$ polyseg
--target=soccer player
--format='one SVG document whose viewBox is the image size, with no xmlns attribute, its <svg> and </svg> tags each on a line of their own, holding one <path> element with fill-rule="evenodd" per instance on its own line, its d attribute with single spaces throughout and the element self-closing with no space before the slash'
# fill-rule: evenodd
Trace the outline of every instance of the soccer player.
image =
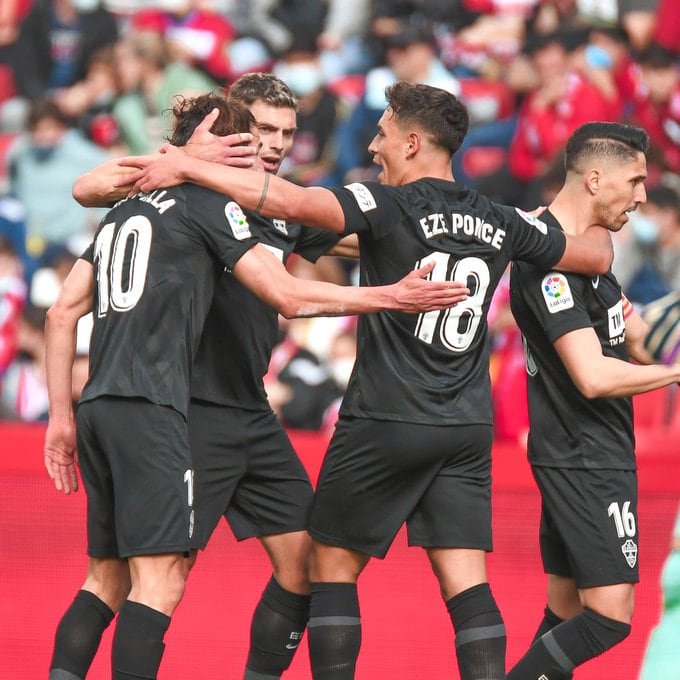
<svg viewBox="0 0 680 680">
<path fill-rule="evenodd" d="M 194 508 L 196 524 L 191 565 L 196 557 L 196 549 L 204 549 L 222 514 L 239 540 L 255 536 L 260 540 L 275 570 L 263 593 L 251 624 L 251 642 L 244 679 L 278 678 L 289 667 L 306 626 L 309 604 L 308 559 L 312 543 L 305 529 L 312 500 L 312 485 L 282 426 L 269 405 L 263 382 L 277 338 L 278 321 L 276 311 L 248 290 L 232 274 L 225 274 L 218 282 L 194 364 L 189 419 L 189 431 L 194 473 Z M 296 124 L 297 99 L 282 80 L 270 73 L 249 73 L 238 79 L 229 89 L 229 100 L 243 104 L 253 113 L 259 141 L 258 169 L 275 174 L 292 146 Z M 325 253 L 356 255 L 356 247 L 338 241 L 340 237 L 327 231 L 302 227 L 279 220 L 259 221 L 251 223 L 252 233 L 285 263 L 293 251 L 312 262 Z M 111 161 L 77 180 L 74 193 L 82 203 L 92 205 L 124 196 L 126 192 L 112 186 L 121 169 Z M 209 127 L 202 123 L 188 143 L 201 146 L 201 154 L 211 145 L 224 143 L 208 133 Z M 234 356 L 241 357 L 237 363 L 229 359 Z"/>
<path fill-rule="evenodd" d="M 410 543 L 426 549 L 455 629 L 458 664 L 462 678 L 504 679 L 505 629 L 486 577 L 485 552 L 491 549 L 490 458 L 492 435 L 486 315 L 493 291 L 510 259 L 524 258 L 544 267 L 548 262 L 590 273 L 605 273 L 612 258 L 608 234 L 575 240 L 512 208 L 500 206 L 452 181 L 451 158 L 467 132 L 468 112 L 455 96 L 437 88 L 400 82 L 387 89 L 388 104 L 369 149 L 380 168 L 379 182 L 356 183 L 340 189 L 301 188 L 275 177 L 198 161 L 175 149 L 166 149 L 167 158 L 126 159 L 123 163 L 140 167 L 135 188 L 188 180 L 228 190 L 253 209 L 342 233 L 359 233 L 362 283 L 376 283 L 426 262 L 434 263 L 433 280 L 459 280 L 468 284 L 471 296 L 453 311 L 409 317 L 390 313 L 359 319 L 358 357 L 340 412 L 340 418 L 323 464 L 308 528 L 313 538 L 309 640 L 314 680 L 353 679 L 361 632 L 356 580 L 372 556 L 383 558 L 403 522 L 407 522 Z"/>
<path fill-rule="evenodd" d="M 629 635 L 638 570 L 637 486 L 631 396 L 680 380 L 680 366 L 638 365 L 628 362 L 631 357 L 643 365 L 653 362 L 644 345 L 648 327 L 623 295 L 613 273 L 590 277 L 543 269 L 527 263 L 513 263 L 511 275 L 511 307 L 526 342 L 530 423 L 528 456 L 542 499 L 540 546 L 544 569 L 548 575 L 547 608 L 531 647 L 507 675 L 513 680 L 570 679 L 575 668 L 624 640 Z M 628 213 L 645 201 L 647 133 L 640 128 L 614 123 L 592 122 L 579 127 L 566 143 L 566 182 L 541 220 L 574 236 L 596 223 L 618 232 L 628 220 Z"/>
<path fill-rule="evenodd" d="M 192 363 L 212 297 L 225 268 L 285 316 L 371 312 L 389 308 L 418 311 L 452 305 L 461 298 L 461 286 L 435 284 L 421 279 L 431 268 L 413 272 L 394 285 L 369 289 L 298 280 L 250 233 L 250 222 L 260 218 L 244 214 L 236 201 L 192 184 L 121 200 L 103 220 L 86 255 L 76 263 L 47 319 L 47 362 L 50 416 L 45 445 L 45 465 L 58 490 L 76 489 L 74 424 L 71 403 L 71 370 L 76 320 L 92 307 L 95 318 L 90 350 L 90 375 L 79 404 L 77 436 L 79 462 L 88 497 L 88 574 L 84 585 L 58 626 L 50 674 L 52 680 L 84 679 L 105 628 L 119 609 L 112 654 L 113 677 L 117 680 L 156 677 L 171 616 L 183 594 L 185 579 L 184 556 L 190 552 L 194 523 L 192 508 L 193 480 L 187 424 Z M 255 120 L 247 109 L 216 96 L 206 95 L 177 105 L 173 143 L 184 144 L 200 121 L 215 107 L 220 111 L 214 134 L 248 130 Z"/>
</svg>

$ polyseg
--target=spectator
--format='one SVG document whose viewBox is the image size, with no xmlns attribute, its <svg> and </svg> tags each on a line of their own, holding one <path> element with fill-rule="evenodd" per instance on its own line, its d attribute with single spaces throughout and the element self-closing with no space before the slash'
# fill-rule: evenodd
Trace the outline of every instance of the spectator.
<svg viewBox="0 0 680 680">
<path fill-rule="evenodd" d="M 21 25 L 13 61 L 16 82 L 20 95 L 28 99 L 42 98 L 55 91 L 73 85 L 84 77 L 91 57 L 95 51 L 115 42 L 118 32 L 116 20 L 112 14 L 99 6 L 98 0 L 34 0 L 32 9 Z"/>
<path fill-rule="evenodd" d="M 204 74 L 183 63 L 172 60 L 166 39 L 158 34 L 147 32 L 130 35 L 119 41 L 114 50 L 114 56 L 120 91 L 120 95 L 113 106 L 113 113 L 120 129 L 121 137 L 131 154 L 145 154 L 156 150 L 169 134 L 171 122 L 169 115 L 173 97 L 178 95 L 189 97 L 211 90 L 216 84 Z"/>
<path fill-rule="evenodd" d="M 573 48 L 569 35 L 553 34 L 536 42 L 527 49 L 538 77 L 538 83 L 526 96 L 519 110 L 517 127 L 508 152 L 508 167 L 492 175 L 478 180 L 478 189 L 501 203 L 508 203 L 531 210 L 540 204 L 542 176 L 563 148 L 568 137 L 580 124 L 593 120 L 607 121 L 615 118 L 612 106 L 597 88 L 571 67 L 570 52 Z"/>
<path fill-rule="evenodd" d="M 225 16 L 205 8 L 205 4 L 199 0 L 155 0 L 152 8 L 142 10 L 133 17 L 131 27 L 133 32 L 153 32 L 167 39 L 173 58 L 205 72 L 210 78 L 223 85 L 233 80 L 229 52 L 229 46 L 236 36 L 235 28 Z"/>
<path fill-rule="evenodd" d="M 328 184 L 327 177 L 334 165 L 334 155 L 333 132 L 339 119 L 343 114 L 343 107 L 340 99 L 324 85 L 322 69 L 317 52 L 304 52 L 295 50 L 286 54 L 274 67 L 273 73 L 289 85 L 299 102 L 295 143 L 282 165 L 281 174 L 290 180 L 305 186 Z"/>
<path fill-rule="evenodd" d="M 28 118 L 28 133 L 18 139 L 8 153 L 8 165 L 12 192 L 24 205 L 27 215 L 27 248 L 29 255 L 38 259 L 49 244 L 71 245 L 77 249 L 81 248 L 78 239 L 87 239 L 96 225 L 101 212 L 82 208 L 71 197 L 71 188 L 75 179 L 95 165 L 102 163 L 107 157 L 103 150 L 87 140 L 77 131 L 70 127 L 67 120 L 52 100 L 37 101 L 31 108 Z"/>
<path fill-rule="evenodd" d="M 280 320 L 285 337 L 273 352 L 270 371 L 265 378 L 265 385 L 272 408 L 279 417 L 284 426 L 295 429 L 318 430 L 322 428 L 327 409 L 341 394 L 328 367 L 312 350 L 305 346 L 304 337 L 308 321 L 304 319 Z"/>
<path fill-rule="evenodd" d="M 635 95 L 633 122 L 647 130 L 650 136 L 651 146 L 648 155 L 648 162 L 657 166 L 662 170 L 668 170 L 676 173 L 680 172 L 680 69 L 673 54 L 659 45 L 653 45 L 639 55 L 637 59 L 641 70 L 641 76 Z"/>
<path fill-rule="evenodd" d="M 0 378 L 4 374 L 18 353 L 18 327 L 26 299 L 26 285 L 24 281 L 21 261 L 14 250 L 10 241 L 4 237 L 0 236 Z"/>
<path fill-rule="evenodd" d="M 377 123 L 385 108 L 385 88 L 400 79 L 410 83 L 423 83 L 446 90 L 456 95 L 460 94 L 460 83 L 446 68 L 438 56 L 436 42 L 431 29 L 426 24 L 411 24 L 403 23 L 398 32 L 386 39 L 386 66 L 372 68 L 367 75 L 364 95 L 345 121 L 338 126 L 337 135 L 336 185 L 375 178 L 377 170 L 366 148 L 375 135 Z"/>
<path fill-rule="evenodd" d="M 3 418 L 30 422 L 47 420 L 48 411 L 48 400 L 45 367 L 45 349 L 44 326 L 46 309 L 29 306 L 25 308 L 19 321 L 17 338 L 18 356 L 8 367 L 0 383 L 0 412 Z"/>
<path fill-rule="evenodd" d="M 614 242 L 616 253 L 613 269 L 624 288 L 629 299 L 634 303 L 645 305 L 663 296 L 674 289 L 680 290 L 680 197 L 676 191 L 667 186 L 658 186 L 647 190 L 647 203 L 642 205 L 639 211 L 631 215 L 631 228 L 626 236 L 617 234 Z"/>
<path fill-rule="evenodd" d="M 105 148 L 112 148 L 119 140 L 119 129 L 112 112 L 117 93 L 117 77 L 114 58 L 114 47 L 108 46 L 94 53 L 89 64 L 84 79 L 75 84 L 55 93 L 55 102 L 66 116 L 70 118 L 87 138 Z"/>
</svg>

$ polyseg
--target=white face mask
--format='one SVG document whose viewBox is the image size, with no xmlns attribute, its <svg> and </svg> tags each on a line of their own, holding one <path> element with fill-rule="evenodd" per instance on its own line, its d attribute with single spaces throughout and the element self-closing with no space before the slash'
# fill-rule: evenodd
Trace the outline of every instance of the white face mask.
<svg viewBox="0 0 680 680">
<path fill-rule="evenodd" d="M 100 0 L 71 0 L 71 4 L 76 11 L 80 13 L 86 13 L 91 12 L 98 8 L 100 4 Z"/>
<path fill-rule="evenodd" d="M 186 0 L 154 0 L 155 7 L 160 10 L 171 13 L 181 13 L 187 11 L 189 7 L 189 2 Z"/>
<path fill-rule="evenodd" d="M 338 359 L 331 362 L 330 366 L 331 374 L 340 388 L 344 389 L 347 387 L 354 365 L 354 360 L 351 358 L 345 358 L 343 359 Z"/>
<path fill-rule="evenodd" d="M 273 73 L 285 82 L 297 96 L 306 96 L 317 90 L 323 83 L 323 76 L 321 70 L 317 65 L 310 63 L 305 63 L 289 64 L 279 63 L 273 68 Z"/>
<path fill-rule="evenodd" d="M 656 243 L 658 236 L 658 227 L 655 221 L 648 217 L 638 212 L 632 212 L 629 218 L 634 237 L 637 242 L 644 245 L 650 245 Z"/>
</svg>

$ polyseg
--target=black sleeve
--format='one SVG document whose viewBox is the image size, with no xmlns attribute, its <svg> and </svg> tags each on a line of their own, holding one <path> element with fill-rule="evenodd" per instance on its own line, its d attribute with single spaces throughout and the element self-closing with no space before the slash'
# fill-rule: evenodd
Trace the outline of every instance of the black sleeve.
<svg viewBox="0 0 680 680">
<path fill-rule="evenodd" d="M 510 237 L 512 250 L 511 259 L 524 261 L 532 263 L 540 270 L 545 270 L 554 266 L 562 257 L 566 248 L 566 238 L 563 232 L 559 229 L 551 227 L 543 221 L 517 208 L 503 207 L 509 222 L 508 233 Z"/>
<path fill-rule="evenodd" d="M 294 252 L 311 262 L 315 262 L 323 255 L 333 248 L 342 238 L 339 234 L 333 233 L 327 230 L 307 227 L 303 226 L 299 237 L 294 248 Z"/>
</svg>

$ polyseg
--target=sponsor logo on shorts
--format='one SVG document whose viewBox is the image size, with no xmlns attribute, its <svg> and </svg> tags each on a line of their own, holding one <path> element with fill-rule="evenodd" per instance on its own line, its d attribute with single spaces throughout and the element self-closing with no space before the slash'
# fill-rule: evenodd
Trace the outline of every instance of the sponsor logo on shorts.
<svg viewBox="0 0 680 680">
<path fill-rule="evenodd" d="M 598 275 L 596 276 L 591 278 L 591 282 L 594 289 L 597 289 L 599 285 L 600 280 L 600 276 Z"/>
<path fill-rule="evenodd" d="M 520 216 L 525 221 L 539 230 L 542 234 L 547 235 L 547 225 L 536 217 L 518 208 L 515 208 L 516 211 Z"/>
<path fill-rule="evenodd" d="M 629 538 L 621 547 L 622 552 L 630 568 L 634 568 L 636 564 L 637 560 L 638 549 L 636 543 Z"/>
<path fill-rule="evenodd" d="M 542 292 L 548 311 L 553 314 L 574 307 L 574 301 L 567 278 L 563 274 L 556 272 L 551 272 L 543 278 L 541 284 Z"/>
<path fill-rule="evenodd" d="M 190 514 L 189 523 L 189 538 L 192 538 L 194 530 L 195 517 L 194 516 L 194 510 L 191 510 Z"/>
<path fill-rule="evenodd" d="M 551 680 L 544 674 L 543 674 L 536 680 Z"/>
<path fill-rule="evenodd" d="M 285 220 L 275 219 L 273 219 L 272 222 L 274 227 L 280 232 L 286 235 L 288 234 L 287 229 L 287 224 Z"/>
<path fill-rule="evenodd" d="M 352 192 L 362 212 L 366 212 L 375 209 L 377 206 L 375 199 L 367 187 L 360 183 L 353 183 L 345 186 L 345 188 Z"/>
<path fill-rule="evenodd" d="M 225 207 L 225 215 L 234 237 L 238 240 L 244 240 L 251 236 L 249 224 L 240 206 L 235 201 L 229 201 Z"/>
</svg>

